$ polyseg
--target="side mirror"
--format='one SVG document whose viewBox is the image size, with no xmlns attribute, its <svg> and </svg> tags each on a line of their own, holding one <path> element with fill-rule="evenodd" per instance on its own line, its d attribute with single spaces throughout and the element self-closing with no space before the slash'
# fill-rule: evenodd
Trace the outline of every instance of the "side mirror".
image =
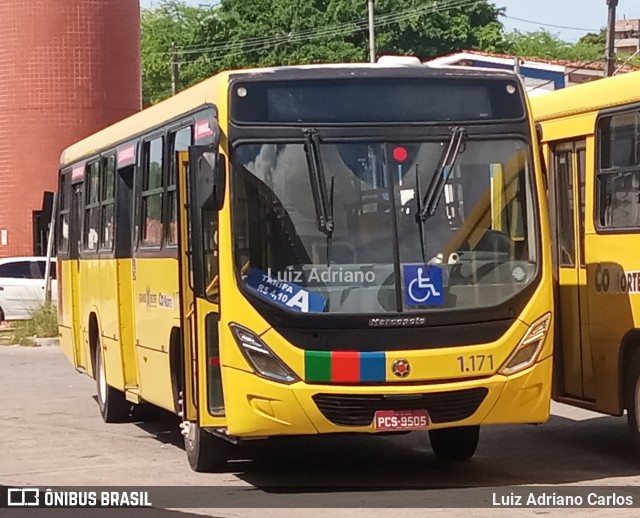
<svg viewBox="0 0 640 518">
<path fill-rule="evenodd" d="M 191 176 L 192 180 L 192 189 L 195 189 L 195 195 L 193 199 L 199 209 L 210 211 L 213 210 L 219 210 L 223 207 L 226 173 L 226 163 L 224 157 L 219 154 L 215 149 L 210 146 L 191 146 L 189 149 L 190 161 L 190 165 L 193 169 Z"/>
</svg>

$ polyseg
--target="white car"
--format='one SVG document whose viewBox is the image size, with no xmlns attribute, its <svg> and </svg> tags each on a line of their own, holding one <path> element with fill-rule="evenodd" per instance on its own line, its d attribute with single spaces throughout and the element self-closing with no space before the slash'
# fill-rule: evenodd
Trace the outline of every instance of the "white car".
<svg viewBox="0 0 640 518">
<path fill-rule="evenodd" d="M 10 258 L 0 258 L 0 322 L 7 320 L 18 320 L 30 318 L 33 312 L 44 302 L 46 257 L 12 257 Z M 55 305 L 57 299 L 56 268 L 55 259 L 51 259 L 51 291 L 52 301 Z"/>
</svg>

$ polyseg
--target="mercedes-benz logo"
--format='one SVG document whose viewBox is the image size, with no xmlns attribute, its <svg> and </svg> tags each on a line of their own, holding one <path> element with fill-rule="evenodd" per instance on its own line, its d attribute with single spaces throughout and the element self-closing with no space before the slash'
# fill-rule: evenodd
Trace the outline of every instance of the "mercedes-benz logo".
<svg viewBox="0 0 640 518">
<path fill-rule="evenodd" d="M 411 367 L 408 361 L 404 359 L 398 359 L 393 362 L 392 367 L 392 371 L 394 375 L 400 378 L 405 378 L 409 375 L 411 371 Z"/>
</svg>

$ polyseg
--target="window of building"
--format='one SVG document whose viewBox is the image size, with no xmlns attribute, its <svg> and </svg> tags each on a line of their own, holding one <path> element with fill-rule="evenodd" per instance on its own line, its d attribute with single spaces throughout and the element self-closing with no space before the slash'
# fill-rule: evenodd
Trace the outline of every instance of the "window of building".
<svg viewBox="0 0 640 518">
<path fill-rule="evenodd" d="M 636 111 L 603 118 L 599 122 L 598 132 L 600 155 L 600 159 L 597 175 L 597 223 L 599 227 L 609 229 L 636 229 L 640 227 L 640 114 Z"/>
<path fill-rule="evenodd" d="M 100 161 L 96 161 L 86 165 L 85 176 L 85 204 L 84 237 L 84 249 L 90 251 L 97 251 L 100 232 Z"/>
<path fill-rule="evenodd" d="M 106 250 L 112 250 L 114 241 L 115 188 L 115 170 L 116 162 L 115 155 L 111 155 L 103 159 L 103 170 L 101 202 L 101 241 L 100 248 Z"/>
<path fill-rule="evenodd" d="M 141 201 L 141 209 L 142 221 L 140 243 L 145 246 L 160 246 L 163 238 L 163 220 L 162 222 L 164 188 L 163 183 L 163 138 L 159 137 L 144 143 L 143 174 Z"/>
</svg>

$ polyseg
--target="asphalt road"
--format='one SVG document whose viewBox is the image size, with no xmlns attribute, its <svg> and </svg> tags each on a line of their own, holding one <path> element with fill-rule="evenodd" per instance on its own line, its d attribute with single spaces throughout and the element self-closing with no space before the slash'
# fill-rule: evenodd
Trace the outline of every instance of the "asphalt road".
<svg viewBox="0 0 640 518">
<path fill-rule="evenodd" d="M 219 508 L 178 511 L 144 510 L 91 510 L 92 516 L 170 517 L 183 518 L 188 512 L 216 516 L 280 516 L 286 506 L 288 516 L 325 517 L 323 509 L 290 509 L 306 506 L 341 508 L 356 505 L 392 508 L 383 510 L 347 509 L 331 511 L 332 515 L 355 517 L 375 515 L 407 516 L 406 504 L 419 506 L 436 496 L 449 495 L 449 501 L 462 494 L 458 488 L 497 488 L 513 485 L 545 485 L 640 486 L 640 463 L 631 457 L 625 419 L 604 416 L 556 404 L 548 424 L 483 428 L 480 445 L 474 459 L 468 463 L 441 464 L 433 458 L 426 433 L 418 432 L 400 436 L 340 436 L 286 439 L 249 443 L 238 450 L 226 473 L 200 474 L 189 470 L 175 416 L 154 411 L 152 420 L 106 425 L 100 418 L 95 397 L 95 384 L 89 377 L 76 373 L 57 347 L 0 347 L 0 478 L 0 486 L 221 486 Z M 638 516 L 638 509 L 549 510 L 531 509 L 470 509 L 463 512 L 468 517 L 557 515 L 562 516 Z M 85 516 L 80 510 L 45 510 L 28 516 Z M 439 517 L 459 516 L 462 512 L 454 509 L 427 509 L 416 513 Z M 260 510 L 244 508 L 261 505 L 265 494 L 275 497 L 266 504 L 278 507 Z M 26 516 L 24 512 L 2 512 L 1 516 Z M 383 485 L 387 490 L 370 490 Z"/>
</svg>

